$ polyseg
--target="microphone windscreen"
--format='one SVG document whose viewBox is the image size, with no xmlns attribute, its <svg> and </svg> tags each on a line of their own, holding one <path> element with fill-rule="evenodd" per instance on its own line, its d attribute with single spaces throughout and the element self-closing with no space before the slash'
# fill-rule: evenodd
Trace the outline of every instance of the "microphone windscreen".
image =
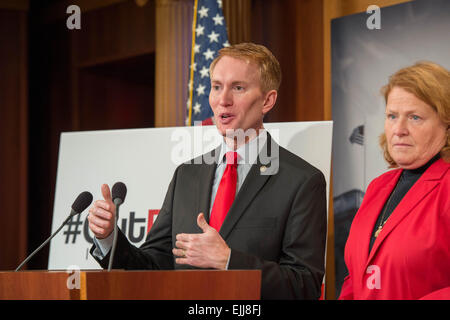
<svg viewBox="0 0 450 320">
<path fill-rule="evenodd" d="M 78 214 L 80 214 L 82 212 L 92 203 L 93 197 L 91 193 L 87 191 L 83 191 L 85 192 L 80 193 L 72 205 L 72 209 Z"/>
<path fill-rule="evenodd" d="M 112 188 L 112 197 L 113 201 L 116 199 L 120 199 L 123 204 L 124 201 L 127 193 L 127 189 L 124 183 L 120 182 L 118 182 L 114 184 Z"/>
</svg>

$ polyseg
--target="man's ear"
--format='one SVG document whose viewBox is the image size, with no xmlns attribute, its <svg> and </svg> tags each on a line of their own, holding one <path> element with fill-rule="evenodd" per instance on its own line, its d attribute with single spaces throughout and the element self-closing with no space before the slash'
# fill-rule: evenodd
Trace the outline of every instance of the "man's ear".
<svg viewBox="0 0 450 320">
<path fill-rule="evenodd" d="M 266 93 L 266 98 L 265 96 L 264 104 L 262 109 L 263 115 L 267 114 L 275 105 L 277 98 L 277 91 L 275 90 L 270 90 L 270 91 Z"/>
</svg>

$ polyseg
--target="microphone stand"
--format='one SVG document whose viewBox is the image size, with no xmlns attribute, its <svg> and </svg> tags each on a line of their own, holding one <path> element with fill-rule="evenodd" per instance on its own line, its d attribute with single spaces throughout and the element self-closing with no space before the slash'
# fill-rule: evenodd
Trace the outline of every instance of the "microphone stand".
<svg viewBox="0 0 450 320">
<path fill-rule="evenodd" d="M 19 271 L 23 265 L 24 265 L 39 251 L 61 230 L 67 223 L 70 219 L 76 215 L 77 214 L 73 214 L 69 215 L 59 228 L 43 243 L 26 258 L 15 270 L 15 272 Z"/>
<path fill-rule="evenodd" d="M 114 225 L 113 236 L 114 234 L 110 257 L 108 265 L 108 272 L 111 271 L 114 257 L 116 249 L 117 243 L 118 226 L 117 225 L 119 214 L 119 208 L 122 203 L 121 199 L 117 198 L 118 199 L 113 199 L 117 201 L 116 206 L 116 211 Z"/>
</svg>

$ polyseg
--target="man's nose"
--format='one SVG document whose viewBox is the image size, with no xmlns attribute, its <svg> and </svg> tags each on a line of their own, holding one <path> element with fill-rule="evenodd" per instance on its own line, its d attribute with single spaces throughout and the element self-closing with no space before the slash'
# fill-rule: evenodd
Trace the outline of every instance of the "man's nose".
<svg viewBox="0 0 450 320">
<path fill-rule="evenodd" d="M 231 95 L 231 90 L 224 88 L 220 94 L 219 98 L 219 102 L 221 106 L 230 106 L 233 104 L 232 93 Z"/>
</svg>

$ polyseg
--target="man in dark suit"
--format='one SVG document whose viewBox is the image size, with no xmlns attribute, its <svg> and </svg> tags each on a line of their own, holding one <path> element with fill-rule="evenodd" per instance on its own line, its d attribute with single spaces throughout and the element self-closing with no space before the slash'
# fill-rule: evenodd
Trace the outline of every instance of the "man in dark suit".
<svg viewBox="0 0 450 320">
<path fill-rule="evenodd" d="M 210 66 L 211 88 L 209 99 L 217 129 L 224 137 L 223 144 L 211 152 L 178 167 L 169 186 L 162 208 L 144 244 L 139 248 L 132 245 L 120 231 L 118 235 L 117 249 L 113 263 L 114 268 L 137 269 L 171 269 L 192 268 L 233 269 L 262 269 L 261 299 L 319 299 L 324 270 L 326 227 L 326 184 L 322 173 L 307 162 L 278 145 L 264 129 L 263 118 L 275 105 L 278 90 L 281 80 L 281 70 L 278 62 L 268 49 L 259 45 L 247 43 L 223 48 Z M 102 185 L 103 200 L 97 200 L 89 211 L 89 226 L 95 237 L 91 253 L 104 269 L 108 265 L 115 209 L 108 185 Z"/>
</svg>

